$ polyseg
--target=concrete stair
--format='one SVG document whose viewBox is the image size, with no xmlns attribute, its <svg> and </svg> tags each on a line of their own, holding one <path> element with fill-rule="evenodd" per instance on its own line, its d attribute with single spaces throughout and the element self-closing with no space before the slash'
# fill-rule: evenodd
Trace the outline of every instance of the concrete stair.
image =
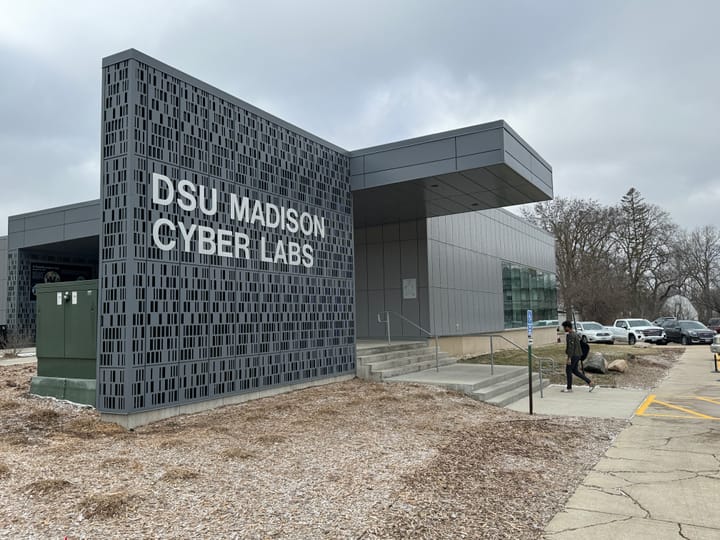
<svg viewBox="0 0 720 540">
<path fill-rule="evenodd" d="M 528 373 L 526 368 L 520 368 L 517 373 L 506 374 L 503 378 L 493 377 L 483 382 L 481 386 L 477 387 L 468 394 L 472 398 L 491 404 L 502 407 L 528 396 Z M 540 381 L 538 373 L 533 373 L 533 393 L 539 392 L 540 388 Z M 543 389 L 550 385 L 550 379 L 545 377 L 543 380 Z"/>
<path fill-rule="evenodd" d="M 528 376 L 526 367 L 501 365 L 495 366 L 493 370 L 490 365 L 482 364 L 455 363 L 436 370 L 433 365 L 431 369 L 384 378 L 384 382 L 415 383 L 433 385 L 464 393 L 474 399 L 498 406 L 505 406 L 527 396 L 528 392 Z M 540 389 L 539 376 L 536 372 L 533 376 L 533 392 L 537 393 Z M 551 383 L 546 376 L 543 380 L 543 389 Z"/>
<path fill-rule="evenodd" d="M 356 371 L 359 378 L 377 381 L 383 381 L 389 378 L 423 371 L 436 368 L 436 363 L 441 366 L 447 366 L 456 363 L 457 359 L 450 357 L 447 353 L 439 352 L 436 360 L 435 344 L 429 345 L 425 342 L 409 342 L 389 345 L 380 345 L 357 350 L 356 365 Z"/>
<path fill-rule="evenodd" d="M 433 342 L 407 342 L 391 344 L 371 344 L 357 349 L 356 364 L 356 373 L 359 378 L 381 382 L 419 383 L 439 386 L 463 393 L 474 399 L 502 407 L 528 396 L 528 373 L 526 367 L 499 365 L 491 369 L 490 365 L 478 364 L 458 363 L 456 358 L 439 351 L 437 363 L 441 368 L 436 369 L 435 346 Z M 533 390 L 536 394 L 540 389 L 539 376 L 536 372 L 533 376 Z M 550 385 L 549 377 L 543 379 L 543 388 Z"/>
</svg>

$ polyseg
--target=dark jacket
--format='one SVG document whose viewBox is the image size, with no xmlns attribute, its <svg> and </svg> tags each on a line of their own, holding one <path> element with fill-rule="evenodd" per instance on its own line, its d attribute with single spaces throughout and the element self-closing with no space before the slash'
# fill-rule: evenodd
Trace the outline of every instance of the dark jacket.
<svg viewBox="0 0 720 540">
<path fill-rule="evenodd" d="M 566 334 L 566 348 L 565 352 L 567 356 L 571 358 L 576 357 L 582 357 L 582 349 L 580 343 L 580 339 L 577 333 L 573 331 L 571 331 Z"/>
</svg>

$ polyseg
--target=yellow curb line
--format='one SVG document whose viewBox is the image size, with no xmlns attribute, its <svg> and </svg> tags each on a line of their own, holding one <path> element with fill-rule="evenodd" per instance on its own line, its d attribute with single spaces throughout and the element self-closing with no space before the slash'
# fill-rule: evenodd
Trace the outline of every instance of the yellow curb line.
<svg viewBox="0 0 720 540">
<path fill-rule="evenodd" d="M 686 419 L 695 419 L 690 416 L 673 415 L 665 414 L 645 413 L 640 416 L 647 417 L 660 417 L 665 418 Z M 703 419 L 716 420 L 720 420 L 720 418 L 708 417 L 710 418 L 701 418 Z"/>
<path fill-rule="evenodd" d="M 688 416 L 670 415 L 650 413 L 646 412 L 649 406 L 654 403 L 689 414 L 691 418 L 694 417 L 711 420 L 720 420 L 720 418 L 715 417 L 696 412 L 688 409 L 662 401 L 656 399 L 656 394 L 650 394 L 644 401 L 636 411 L 636 415 L 640 416 L 688 419 Z M 693 398 L 714 403 L 720 405 L 720 403 L 716 402 L 709 398 L 705 398 L 694 396 Z"/>
<path fill-rule="evenodd" d="M 656 395 L 653 394 L 648 396 L 636 411 L 637 416 L 638 415 L 643 415 L 649 406 L 654 400 L 656 396 Z"/>
<path fill-rule="evenodd" d="M 704 401 L 718 405 L 720 405 L 720 401 L 718 401 L 714 399 L 705 397 L 695 396 L 694 399 Z"/>
<path fill-rule="evenodd" d="M 717 419 L 711 416 L 696 412 L 692 410 L 665 402 L 657 400 L 654 402 L 663 405 L 669 408 L 678 410 L 697 417 L 705 419 Z"/>
</svg>

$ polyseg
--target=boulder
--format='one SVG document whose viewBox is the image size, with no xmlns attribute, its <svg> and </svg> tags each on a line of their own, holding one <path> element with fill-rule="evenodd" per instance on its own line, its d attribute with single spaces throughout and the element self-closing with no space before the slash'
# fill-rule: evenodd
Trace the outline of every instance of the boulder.
<svg viewBox="0 0 720 540">
<path fill-rule="evenodd" d="M 586 372 L 606 374 L 608 369 L 608 365 L 606 360 L 602 354 L 598 352 L 595 352 L 588 358 L 583 362 L 583 367 Z"/>
<path fill-rule="evenodd" d="M 608 365 L 608 371 L 615 371 L 623 373 L 627 370 L 628 366 L 627 362 L 623 359 L 619 359 L 612 362 Z"/>
</svg>

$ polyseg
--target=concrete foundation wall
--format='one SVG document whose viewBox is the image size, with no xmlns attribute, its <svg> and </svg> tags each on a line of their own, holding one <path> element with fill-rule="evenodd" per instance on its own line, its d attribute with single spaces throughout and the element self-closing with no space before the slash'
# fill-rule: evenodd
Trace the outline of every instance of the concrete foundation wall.
<svg viewBox="0 0 720 540">
<path fill-rule="evenodd" d="M 458 358 L 467 358 L 490 353 L 490 346 L 491 340 L 489 335 L 445 336 L 439 339 L 439 346 L 442 351 Z M 533 346 L 539 346 L 557 343 L 557 333 L 555 327 L 539 328 L 533 330 Z M 527 329 L 517 329 L 492 333 L 504 337 L 527 350 Z M 516 348 L 503 339 L 497 337 L 492 339 L 493 350 L 498 351 Z"/>
<path fill-rule="evenodd" d="M 101 420 L 115 423 L 127 429 L 131 429 L 176 416 L 187 414 L 192 414 L 217 408 L 236 404 L 289 392 L 353 379 L 356 375 L 345 375 L 337 377 L 313 381 L 294 385 L 290 387 L 269 388 L 269 389 L 189 404 L 170 407 L 125 415 L 126 414 L 100 413 Z"/>
</svg>

